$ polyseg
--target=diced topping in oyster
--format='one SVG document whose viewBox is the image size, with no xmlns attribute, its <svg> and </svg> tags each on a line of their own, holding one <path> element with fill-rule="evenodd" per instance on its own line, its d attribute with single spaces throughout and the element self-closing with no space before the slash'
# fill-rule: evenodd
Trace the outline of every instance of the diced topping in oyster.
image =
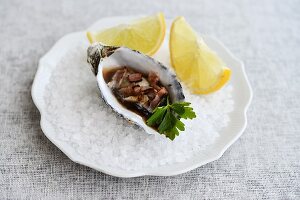
<svg viewBox="0 0 300 200">
<path fill-rule="evenodd" d="M 135 82 L 143 80 L 142 79 L 142 74 L 140 73 L 132 73 L 134 74 L 129 74 L 128 76 L 128 80 L 131 82 Z"/>
<path fill-rule="evenodd" d="M 166 97 L 168 96 L 168 92 L 166 88 L 160 83 L 158 75 L 154 72 L 150 72 L 147 74 L 143 74 L 135 71 L 129 67 L 124 67 L 115 69 L 109 73 L 110 77 L 104 74 L 107 84 L 119 101 L 126 107 L 132 110 L 133 107 L 137 112 L 145 117 L 149 116 L 152 112 L 157 106 L 166 104 Z"/>
</svg>

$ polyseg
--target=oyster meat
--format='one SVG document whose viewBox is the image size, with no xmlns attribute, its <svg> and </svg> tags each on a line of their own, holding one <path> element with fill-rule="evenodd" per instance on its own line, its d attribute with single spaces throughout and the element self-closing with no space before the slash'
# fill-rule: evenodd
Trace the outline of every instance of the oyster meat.
<svg viewBox="0 0 300 200">
<path fill-rule="evenodd" d="M 166 88 L 160 83 L 159 78 L 157 74 L 151 71 L 148 75 L 144 75 L 141 73 L 135 71 L 128 67 L 121 67 L 108 71 L 104 70 L 103 73 L 105 81 L 110 89 L 112 90 L 119 102 L 129 109 L 135 112 L 140 115 L 146 119 L 151 116 L 152 113 L 155 108 L 160 105 L 166 105 L 167 98 L 168 92 Z"/>
<path fill-rule="evenodd" d="M 172 103 L 185 100 L 181 85 L 174 74 L 169 69 L 159 62 L 150 57 L 138 52 L 125 47 L 120 47 L 106 46 L 100 43 L 94 43 L 87 49 L 87 61 L 92 65 L 92 70 L 96 76 L 101 95 L 105 102 L 116 112 L 123 117 L 133 122 L 144 129 L 147 133 L 152 134 L 158 132 L 153 127 L 149 127 L 145 122 L 146 119 L 150 117 L 153 111 L 157 106 L 166 105 L 167 99 Z"/>
</svg>

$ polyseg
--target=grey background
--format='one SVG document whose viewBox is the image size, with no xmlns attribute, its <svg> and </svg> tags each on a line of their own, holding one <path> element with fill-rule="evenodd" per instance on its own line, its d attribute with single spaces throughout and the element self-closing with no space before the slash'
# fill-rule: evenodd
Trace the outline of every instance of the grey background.
<svg viewBox="0 0 300 200">
<path fill-rule="evenodd" d="M 299 161 L 300 157 L 300 99 L 300 1 L 283 0 L 271 1 L 209 1 L 184 0 L 160 1 L 125 0 L 121 1 L 112 0 L 106 1 L 60 1 L 56 0 L 48 1 L 18 1 L 0 0 L 0 162 L 0 199 L 67 199 L 71 198 L 86 199 L 237 199 L 300 199 Z M 121 15 L 151 14 L 158 11 L 163 11 L 168 19 L 183 14 L 196 30 L 217 37 L 239 58 L 245 62 L 246 70 L 253 88 L 254 97 L 248 113 L 248 126 L 241 138 L 227 150 L 220 159 L 187 173 L 171 177 L 143 177 L 127 179 L 112 177 L 72 162 L 42 134 L 39 124 L 40 115 L 31 99 L 30 90 L 39 60 L 59 38 L 68 33 L 84 29 L 101 17 Z"/>
</svg>

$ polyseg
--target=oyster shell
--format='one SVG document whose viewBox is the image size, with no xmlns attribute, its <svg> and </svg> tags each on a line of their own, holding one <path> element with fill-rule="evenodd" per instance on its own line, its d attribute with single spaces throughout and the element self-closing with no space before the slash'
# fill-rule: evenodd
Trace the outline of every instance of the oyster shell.
<svg viewBox="0 0 300 200">
<path fill-rule="evenodd" d="M 147 126 L 143 118 L 139 115 L 129 110 L 122 105 L 118 100 L 111 88 L 111 83 L 106 83 L 103 75 L 105 70 L 114 69 L 126 66 L 137 72 L 144 74 L 148 74 L 153 71 L 159 78 L 160 83 L 166 88 L 171 102 L 184 101 L 184 96 L 183 91 L 181 85 L 177 79 L 175 74 L 162 64 L 154 59 L 137 51 L 124 47 L 106 46 L 100 43 L 94 43 L 88 48 L 87 53 L 87 61 L 92 65 L 92 70 L 96 76 L 101 95 L 105 102 L 117 113 L 123 117 L 131 121 L 145 130 L 147 133 L 152 134 L 157 133 L 157 131 L 151 127 Z M 125 100 L 131 101 L 135 101 L 134 97 L 129 97 Z M 147 86 L 143 79 L 139 84 L 145 84 L 144 87 L 148 87 Z"/>
</svg>

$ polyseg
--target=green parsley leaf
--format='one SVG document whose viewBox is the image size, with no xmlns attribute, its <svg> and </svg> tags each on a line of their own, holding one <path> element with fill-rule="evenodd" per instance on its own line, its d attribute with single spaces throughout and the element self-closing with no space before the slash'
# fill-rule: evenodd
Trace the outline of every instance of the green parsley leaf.
<svg viewBox="0 0 300 200">
<path fill-rule="evenodd" d="M 160 124 L 162 121 L 165 114 L 167 110 L 167 108 L 165 107 L 159 107 L 155 109 L 153 115 L 150 115 L 152 116 L 148 119 L 146 123 L 148 124 L 146 125 L 153 126 L 156 124 Z"/>
<path fill-rule="evenodd" d="M 181 118 L 188 119 L 192 119 L 196 117 L 196 115 L 192 107 L 190 107 L 191 103 L 187 102 L 178 102 L 171 104 L 170 105 L 168 99 L 167 101 L 167 105 L 165 106 L 156 108 L 153 112 L 152 116 L 148 119 L 146 123 L 150 126 L 154 126 L 157 125 L 159 133 L 166 135 L 166 137 L 172 140 L 174 140 L 176 136 L 179 136 L 179 132 L 185 130 L 185 124 L 181 121 L 180 120 Z"/>
<path fill-rule="evenodd" d="M 177 105 L 188 106 L 192 104 L 189 102 L 178 102 L 171 104 L 173 105 Z"/>
<path fill-rule="evenodd" d="M 196 116 L 195 112 L 194 112 L 192 107 L 190 107 L 190 103 L 188 102 L 177 102 L 171 105 L 171 106 L 176 113 L 182 118 L 187 119 L 192 119 L 196 117 Z"/>
<path fill-rule="evenodd" d="M 180 135 L 179 134 L 179 132 L 174 126 L 173 128 L 167 131 L 166 132 L 165 134 L 169 139 L 174 140 L 176 136 Z"/>
<path fill-rule="evenodd" d="M 167 112 L 158 128 L 158 129 L 160 133 L 164 133 L 164 132 L 173 128 L 176 123 L 176 119 L 174 115 L 171 112 L 169 108 L 167 108 Z"/>
<path fill-rule="evenodd" d="M 192 119 L 196 117 L 196 115 L 192 108 L 190 107 L 184 107 L 185 111 L 184 114 L 181 115 L 182 118 L 187 119 Z"/>
<path fill-rule="evenodd" d="M 185 124 L 178 119 L 176 119 L 176 126 L 180 131 L 184 131 L 185 129 Z"/>
<path fill-rule="evenodd" d="M 175 113 L 176 112 L 179 116 L 184 114 L 185 112 L 184 106 L 183 106 L 179 104 L 172 104 L 171 106 Z"/>
</svg>

